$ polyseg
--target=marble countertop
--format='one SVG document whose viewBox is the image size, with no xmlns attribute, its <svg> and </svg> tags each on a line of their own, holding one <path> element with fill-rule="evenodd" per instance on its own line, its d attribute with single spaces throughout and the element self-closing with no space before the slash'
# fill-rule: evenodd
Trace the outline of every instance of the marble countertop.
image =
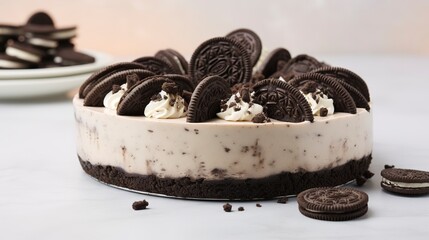
<svg viewBox="0 0 429 240">
<path fill-rule="evenodd" d="M 96 182 L 82 171 L 75 152 L 75 129 L 71 97 L 60 96 L 28 100 L 0 101 L 0 235 L 2 239 L 217 239 L 371 239 L 379 236 L 385 239 L 427 239 L 429 216 L 429 195 L 417 197 L 401 197 L 384 192 L 380 186 L 380 172 L 385 164 L 392 164 L 399 167 L 429 170 L 429 149 L 428 145 L 429 121 L 428 91 L 429 81 L 429 57 L 401 56 L 367 56 L 327 56 L 319 58 L 329 63 L 351 69 L 361 75 L 367 82 L 371 92 L 374 116 L 374 143 L 373 162 L 370 169 L 376 175 L 360 189 L 369 194 L 369 212 L 363 217 L 349 222 L 326 222 L 307 218 L 299 213 L 296 201 L 293 197 L 287 204 L 278 204 L 275 200 L 256 202 L 232 202 L 233 208 L 244 206 L 245 212 L 225 213 L 222 208 L 223 202 L 182 200 L 143 195 L 115 189 Z M 149 209 L 142 211 L 133 211 L 131 205 L 135 201 L 145 199 L 150 203 Z M 260 203 L 263 207 L 257 208 L 255 203 Z"/>
</svg>

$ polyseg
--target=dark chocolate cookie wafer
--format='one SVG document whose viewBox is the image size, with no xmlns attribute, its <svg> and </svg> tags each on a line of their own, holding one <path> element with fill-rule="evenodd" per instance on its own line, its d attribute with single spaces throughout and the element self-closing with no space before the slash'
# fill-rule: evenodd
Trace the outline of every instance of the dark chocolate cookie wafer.
<svg viewBox="0 0 429 240">
<path fill-rule="evenodd" d="M 192 56 L 189 67 L 190 76 L 195 86 L 206 77 L 212 75 L 217 75 L 226 80 L 230 87 L 240 82 L 244 83 L 250 81 L 252 72 L 250 57 L 245 48 L 239 43 L 231 39 L 223 37 L 216 38 L 210 39 L 201 44 L 195 51 Z"/>
<path fill-rule="evenodd" d="M 203 122 L 216 117 L 216 113 L 220 112 L 221 100 L 228 98 L 231 94 L 230 86 L 228 84 L 222 77 L 218 76 L 209 76 L 205 78 L 198 84 L 193 93 L 189 104 L 187 116 L 187 122 L 197 123 L 198 122 Z"/>
<path fill-rule="evenodd" d="M 295 57 L 289 61 L 287 65 L 284 66 L 281 70 L 277 72 L 272 76 L 270 77 L 276 78 L 280 77 L 280 76 L 287 81 L 302 74 L 310 72 L 318 68 L 322 67 L 322 64 L 316 59 L 315 58 L 308 55 L 303 54 Z"/>
<path fill-rule="evenodd" d="M 273 50 L 272 50 L 264 60 L 260 67 L 259 67 L 258 71 L 263 74 L 263 76 L 267 77 L 271 76 L 278 71 L 279 71 L 291 60 L 291 56 L 289 52 L 289 51 L 284 48 L 278 48 Z"/>
<path fill-rule="evenodd" d="M 152 72 L 142 69 L 133 69 L 131 70 L 124 70 L 116 73 L 106 78 L 99 82 L 95 85 L 93 87 L 84 98 L 84 106 L 88 106 L 101 107 L 103 106 L 103 100 L 106 95 L 112 90 L 113 85 L 121 85 L 127 82 L 127 76 L 132 75 L 137 75 L 139 79 L 144 79 L 148 77 L 153 76 Z"/>
<path fill-rule="evenodd" d="M 429 193 L 429 172 L 417 170 L 410 169 L 392 168 L 388 168 L 381 171 L 382 180 L 381 183 L 381 187 L 386 190 L 392 192 L 407 195 L 420 195 Z"/>
<path fill-rule="evenodd" d="M 77 30 L 76 26 L 65 27 L 61 28 L 57 28 L 53 26 L 45 25 L 40 25 L 28 24 L 23 26 L 23 30 L 25 37 L 30 38 L 36 35 L 40 36 L 41 35 L 42 35 L 48 38 L 56 40 L 61 41 L 73 38 L 77 35 Z"/>
<path fill-rule="evenodd" d="M 92 89 L 92 87 L 105 78 L 109 77 L 117 72 L 125 70 L 138 69 L 145 69 L 145 67 L 140 64 L 131 62 L 120 62 L 106 67 L 93 73 L 81 86 L 79 89 L 79 98 L 84 98 L 88 92 Z"/>
<path fill-rule="evenodd" d="M 272 78 L 270 79 L 266 79 L 259 82 L 253 86 L 254 94 L 254 102 L 263 106 L 265 114 L 269 117 L 275 119 L 282 121 L 291 122 L 313 121 L 314 119 L 310 106 L 303 95 L 297 89 L 285 82 L 277 79 Z"/>
<path fill-rule="evenodd" d="M 56 54 L 53 61 L 61 66 L 71 66 L 76 65 L 87 64 L 95 62 L 95 58 L 91 56 L 81 52 L 75 51 L 74 49 L 70 48 L 64 48 L 56 51 Z"/>
<path fill-rule="evenodd" d="M 355 114 L 356 112 L 356 105 L 352 97 L 348 91 L 339 83 L 334 79 L 330 77 L 321 74 L 313 73 L 305 73 L 307 74 L 302 74 L 289 81 L 289 84 L 299 89 L 303 89 L 307 83 L 315 82 L 319 85 L 316 87 L 329 97 L 333 99 L 334 103 L 335 112 L 345 112 Z"/>
<path fill-rule="evenodd" d="M 172 49 L 164 49 L 166 50 L 161 50 L 156 53 L 155 57 L 160 59 L 166 62 L 172 67 L 176 74 L 180 74 L 184 75 L 188 73 L 188 66 L 189 64 L 183 56 L 178 52 Z"/>
<path fill-rule="evenodd" d="M 370 96 L 368 88 L 366 83 L 360 76 L 353 72 L 347 69 L 339 67 L 324 66 L 324 67 L 316 69 L 313 72 L 324 74 L 333 77 L 344 80 L 347 83 L 354 87 L 361 92 L 361 94 L 365 97 L 368 102 L 370 101 Z"/>
<path fill-rule="evenodd" d="M 153 72 L 158 75 L 167 74 L 172 74 L 176 73 L 170 65 L 166 62 L 162 60 L 155 57 L 141 57 L 132 61 L 140 64 L 143 65 L 145 69 L 150 71 Z"/>
<path fill-rule="evenodd" d="M 47 13 L 42 11 L 38 12 L 37 12 L 31 15 L 27 21 L 27 24 L 51 26 L 53 26 L 55 25 L 53 20 L 51 16 Z"/>
<path fill-rule="evenodd" d="M 300 193 L 297 197 L 297 201 L 299 205 L 299 211 L 305 216 L 316 219 L 330 221 L 344 221 L 354 219 L 362 216 L 368 211 L 368 195 L 361 191 L 352 188 L 338 187 L 340 188 L 323 187 L 321 188 L 317 188 L 309 189 Z"/>
<path fill-rule="evenodd" d="M 117 112 L 118 115 L 135 116 L 144 116 L 144 110 L 151 100 L 152 96 L 159 94 L 162 89 L 162 85 L 166 82 L 171 81 L 167 78 L 162 76 L 153 76 L 143 81 L 139 82 L 125 92 L 123 96 L 118 105 Z"/>
<path fill-rule="evenodd" d="M 262 43 L 259 37 L 256 33 L 249 29 L 247 29 L 241 28 L 243 29 L 238 29 L 233 31 L 226 35 L 226 37 L 234 40 L 242 44 L 248 53 L 249 54 L 252 66 L 255 66 L 259 59 L 262 51 Z"/>
<path fill-rule="evenodd" d="M 334 78 L 332 79 L 334 79 L 340 83 L 349 93 L 352 97 L 355 102 L 357 108 L 364 108 L 368 111 L 370 111 L 370 107 L 369 103 L 365 97 L 359 90 L 354 87 L 343 80 L 342 79 Z"/>
</svg>

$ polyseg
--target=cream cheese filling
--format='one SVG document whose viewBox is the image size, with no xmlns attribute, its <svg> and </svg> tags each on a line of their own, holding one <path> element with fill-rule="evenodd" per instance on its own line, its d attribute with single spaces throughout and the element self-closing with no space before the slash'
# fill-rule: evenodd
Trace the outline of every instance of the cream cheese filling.
<svg viewBox="0 0 429 240">
<path fill-rule="evenodd" d="M 372 154 L 372 113 L 358 107 L 357 114 L 337 113 L 324 117 L 316 116 L 313 123 L 308 121 L 297 123 L 282 122 L 273 120 L 269 123 L 257 124 L 250 122 L 233 122 L 217 119 L 201 123 L 188 123 L 185 118 L 171 119 L 157 119 L 144 117 L 118 116 L 114 110 L 105 108 L 84 107 L 82 99 L 75 97 L 74 105 L 77 128 L 77 151 L 82 160 L 95 164 L 118 167 L 129 173 L 162 177 L 182 177 L 216 179 L 222 179 L 226 177 L 239 178 L 261 178 L 284 172 L 313 172 L 340 166 L 352 160 L 358 160 Z"/>
</svg>

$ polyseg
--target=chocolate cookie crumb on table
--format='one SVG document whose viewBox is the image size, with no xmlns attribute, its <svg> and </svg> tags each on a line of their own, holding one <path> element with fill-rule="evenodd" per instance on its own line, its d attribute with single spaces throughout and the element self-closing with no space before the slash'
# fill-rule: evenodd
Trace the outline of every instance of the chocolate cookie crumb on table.
<svg viewBox="0 0 429 240">
<path fill-rule="evenodd" d="M 142 210 L 147 208 L 149 204 L 150 203 L 145 200 L 141 200 L 143 201 L 136 201 L 132 204 L 132 208 L 135 210 Z"/>
<path fill-rule="evenodd" d="M 232 210 L 232 205 L 228 203 L 227 203 L 223 205 L 223 210 L 226 212 L 231 212 Z"/>
</svg>

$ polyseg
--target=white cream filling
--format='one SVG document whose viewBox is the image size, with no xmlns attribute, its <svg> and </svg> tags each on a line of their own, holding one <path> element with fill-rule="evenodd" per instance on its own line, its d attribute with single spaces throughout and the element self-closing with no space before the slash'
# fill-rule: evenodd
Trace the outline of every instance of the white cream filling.
<svg viewBox="0 0 429 240">
<path fill-rule="evenodd" d="M 24 51 L 13 47 L 11 47 L 10 46 L 6 48 L 6 54 L 10 56 L 17 57 L 17 58 L 32 62 L 36 63 L 40 62 L 41 58 L 38 56 Z"/>
<path fill-rule="evenodd" d="M 404 188 L 420 188 L 429 187 L 429 183 L 409 183 L 401 182 L 391 181 L 387 179 L 383 178 L 382 177 L 382 182 L 387 184 L 390 185 L 397 187 Z"/>
<path fill-rule="evenodd" d="M 76 29 L 69 29 L 71 30 L 55 32 L 50 34 L 50 38 L 57 39 L 65 39 L 75 37 L 77 33 Z"/>
<path fill-rule="evenodd" d="M 121 89 L 115 93 L 112 92 L 114 91 L 111 91 L 107 94 L 106 95 L 103 101 L 103 105 L 107 108 L 109 109 L 116 110 L 120 100 L 124 94 L 127 89 L 127 84 L 122 84 L 121 87 Z"/>
<path fill-rule="evenodd" d="M 1 28 L 0 26 L 0 35 L 14 35 L 19 33 L 19 30 L 18 29 L 6 28 Z"/>
<path fill-rule="evenodd" d="M 316 116 L 320 116 L 320 110 L 325 107 L 328 111 L 327 115 L 332 115 L 334 112 L 334 108 L 333 99 L 327 98 L 329 97 L 319 90 L 316 93 L 316 99 L 314 99 L 312 93 L 304 94 L 301 90 L 300 92 L 302 93 L 309 104 L 311 108 L 312 112 L 312 114 Z"/>
<path fill-rule="evenodd" d="M 177 56 L 174 56 L 173 58 L 175 62 L 176 62 L 179 67 L 180 70 L 182 74 L 185 74 L 185 71 L 182 65 L 182 64 Z"/>
<path fill-rule="evenodd" d="M 153 100 L 147 105 L 145 109 L 144 114 L 147 118 L 166 119 L 179 118 L 186 116 L 186 109 L 184 99 L 180 96 L 176 94 L 169 94 L 162 90 L 159 94 L 160 94 L 161 98 L 160 100 Z M 171 101 L 174 101 L 173 105 L 170 104 Z"/>
<path fill-rule="evenodd" d="M 226 110 L 221 112 L 217 113 L 217 116 L 222 119 L 229 121 L 251 121 L 253 117 L 259 113 L 263 113 L 263 108 L 262 106 L 258 104 L 254 104 L 250 105 L 249 103 L 242 101 L 242 100 L 239 93 L 237 93 L 232 95 L 226 104 L 228 106 Z M 236 102 L 236 98 L 238 98 L 240 102 Z"/>
<path fill-rule="evenodd" d="M 22 63 L 0 59 L 0 67 L 5 68 L 24 68 L 28 65 Z"/>
<path fill-rule="evenodd" d="M 59 44 L 55 41 L 39 38 L 29 38 L 27 41 L 31 44 L 33 45 L 45 47 L 52 48 L 56 48 L 58 45 Z"/>
</svg>

